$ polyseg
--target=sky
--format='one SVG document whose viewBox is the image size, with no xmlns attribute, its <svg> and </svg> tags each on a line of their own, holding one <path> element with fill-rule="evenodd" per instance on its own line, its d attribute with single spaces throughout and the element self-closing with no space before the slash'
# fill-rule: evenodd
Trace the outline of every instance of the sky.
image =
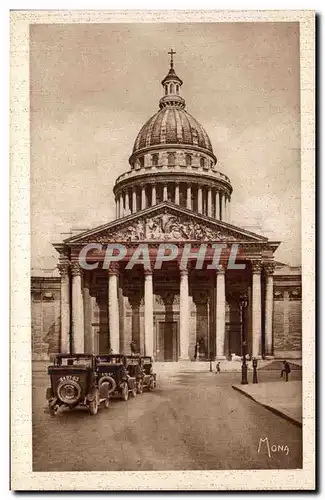
<svg viewBox="0 0 325 500">
<path fill-rule="evenodd" d="M 50 243 L 62 241 L 61 234 L 73 228 L 92 228 L 115 219 L 115 203 L 112 190 L 117 177 L 129 169 L 128 159 L 140 127 L 158 110 L 159 99 L 164 94 L 160 83 L 169 70 L 169 49 L 175 49 L 174 68 L 183 81 L 182 94 L 186 101 L 186 109 L 203 125 L 211 140 L 214 152 L 218 159 L 218 169 L 230 178 L 233 188 L 231 207 L 231 222 L 236 226 L 251 228 L 273 240 L 283 241 L 275 255 L 276 260 L 292 265 L 301 265 L 300 108 L 299 55 L 299 23 L 219 23 L 121 24 L 54 24 L 30 25 L 30 116 L 31 138 L 31 239 L 33 268 L 55 268 L 58 255 Z"/>
</svg>

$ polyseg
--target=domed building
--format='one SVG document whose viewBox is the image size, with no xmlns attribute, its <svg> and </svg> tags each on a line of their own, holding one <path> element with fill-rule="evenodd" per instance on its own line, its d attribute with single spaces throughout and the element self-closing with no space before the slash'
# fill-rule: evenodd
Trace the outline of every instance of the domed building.
<svg viewBox="0 0 325 500">
<path fill-rule="evenodd" d="M 200 214 L 229 222 L 229 211 L 232 188 L 229 178 L 217 169 L 217 159 L 213 152 L 211 142 L 207 133 L 194 117 L 187 112 L 185 101 L 181 96 L 182 81 L 176 74 L 171 59 L 171 67 L 166 77 L 162 80 L 163 96 L 159 102 L 159 110 L 144 125 L 139 132 L 135 141 L 132 154 L 129 160 L 131 170 L 123 174 L 117 179 L 114 191 L 116 202 L 116 216 L 121 217 L 144 209 L 164 201 L 169 201 Z"/>
<path fill-rule="evenodd" d="M 207 131 L 188 111 L 182 92 L 183 82 L 174 69 L 173 54 L 171 50 L 170 70 L 162 82 L 162 93 L 158 109 L 146 122 L 136 136 L 129 162 L 129 169 L 117 178 L 114 188 L 116 219 L 102 226 L 75 234 L 71 233 L 54 246 L 59 254 L 60 279 L 51 285 L 60 311 L 60 324 L 55 326 L 51 344 L 62 352 L 88 352 L 92 353 L 123 352 L 128 354 L 132 351 L 151 356 L 157 361 L 230 360 L 243 355 L 266 359 L 276 357 L 301 358 L 301 272 L 274 261 L 274 254 L 280 243 L 231 224 L 230 208 L 233 191 L 230 179 L 221 171 Z M 45 294 L 44 282 L 34 282 L 34 293 Z M 45 346 L 47 341 L 44 335 L 37 345 Z"/>
</svg>

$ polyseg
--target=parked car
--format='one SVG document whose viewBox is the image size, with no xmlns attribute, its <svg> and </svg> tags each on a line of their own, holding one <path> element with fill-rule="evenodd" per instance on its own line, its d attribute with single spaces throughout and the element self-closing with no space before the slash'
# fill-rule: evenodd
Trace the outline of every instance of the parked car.
<svg viewBox="0 0 325 500">
<path fill-rule="evenodd" d="M 129 374 L 127 368 L 128 364 L 126 355 L 121 354 L 103 354 L 96 356 L 96 370 L 98 374 L 98 379 L 99 389 L 101 396 L 107 393 L 109 397 L 116 396 L 120 396 L 125 401 L 127 401 L 130 393 L 134 398 L 137 394 L 136 387 L 136 377 Z"/>
<path fill-rule="evenodd" d="M 100 397 L 98 385 L 98 379 L 95 364 L 95 359 L 93 355 L 87 354 L 75 354 L 71 355 L 65 354 L 61 354 L 53 357 L 53 364 L 48 367 L 48 373 L 50 377 L 51 386 L 46 390 L 46 397 L 50 414 L 54 415 L 61 405 L 70 409 L 80 406 L 86 406 L 92 416 L 97 413 L 100 403 L 104 401 L 107 407 L 109 399 Z"/>
<path fill-rule="evenodd" d="M 153 361 L 152 357 L 148 356 L 144 356 L 142 357 L 141 357 L 144 374 L 143 383 L 143 387 L 148 389 L 149 391 L 153 391 L 156 387 L 156 373 L 154 373 L 153 368 Z"/>
<path fill-rule="evenodd" d="M 131 377 L 135 377 L 136 381 L 136 387 L 137 393 L 142 394 L 143 390 L 144 383 L 144 379 L 145 371 L 144 373 L 142 358 L 138 355 L 129 355 L 131 356 L 127 356 L 127 369 L 128 373 Z"/>
</svg>

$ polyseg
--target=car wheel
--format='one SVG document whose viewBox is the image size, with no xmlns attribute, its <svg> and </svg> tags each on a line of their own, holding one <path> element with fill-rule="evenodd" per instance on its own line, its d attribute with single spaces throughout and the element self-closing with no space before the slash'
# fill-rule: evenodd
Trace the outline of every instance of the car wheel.
<svg viewBox="0 0 325 500">
<path fill-rule="evenodd" d="M 151 391 L 155 390 L 156 386 L 156 383 L 154 379 L 155 378 L 151 378 L 150 380 L 149 387 L 149 391 Z"/>
<path fill-rule="evenodd" d="M 55 404 L 54 406 L 53 403 L 49 402 L 48 405 L 49 413 L 51 416 L 55 416 L 56 412 Z"/>
<path fill-rule="evenodd" d="M 125 382 L 122 389 L 122 399 L 125 401 L 127 401 L 129 396 L 128 386 L 129 385 Z"/>
<path fill-rule="evenodd" d="M 108 408 L 110 403 L 109 398 L 105 400 L 104 405 L 105 408 Z"/>
<path fill-rule="evenodd" d="M 89 402 L 89 411 L 91 415 L 96 415 L 98 411 L 99 404 L 99 400 L 98 393 L 96 390 L 95 396 L 93 400 Z"/>
<path fill-rule="evenodd" d="M 135 389 L 134 388 L 131 392 L 132 397 L 135 398 L 137 394 L 137 390 Z"/>
<path fill-rule="evenodd" d="M 140 380 L 137 384 L 137 392 L 140 394 L 144 393 L 143 392 L 143 382 L 141 381 Z"/>
</svg>

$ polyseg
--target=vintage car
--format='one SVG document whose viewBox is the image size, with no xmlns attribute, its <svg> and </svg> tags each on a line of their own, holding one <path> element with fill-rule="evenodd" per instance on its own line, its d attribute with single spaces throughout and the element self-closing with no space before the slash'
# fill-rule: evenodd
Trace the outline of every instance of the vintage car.
<svg viewBox="0 0 325 500">
<path fill-rule="evenodd" d="M 53 357 L 53 364 L 48 367 L 48 373 L 50 377 L 51 385 L 46 392 L 46 397 L 50 414 L 54 415 L 60 406 L 64 406 L 70 409 L 74 408 L 80 405 L 88 408 L 91 415 L 95 415 L 97 413 L 100 403 L 104 402 L 107 408 L 110 398 L 100 396 L 98 385 L 98 376 L 96 370 L 94 356 L 89 354 L 75 354 L 71 355 L 65 354 L 61 354 Z"/>
<path fill-rule="evenodd" d="M 149 391 L 153 391 L 156 387 L 156 375 L 153 371 L 153 361 L 152 357 L 148 356 L 142 356 L 141 358 L 142 364 L 142 368 L 144 373 L 143 382 L 143 387 L 148 389 Z"/>
<path fill-rule="evenodd" d="M 108 397 L 117 396 L 121 397 L 125 401 L 127 401 L 130 393 L 134 398 L 137 394 L 136 387 L 136 378 L 128 373 L 127 365 L 128 366 L 127 356 L 120 354 L 102 354 L 96 356 L 96 369 L 98 376 L 98 384 L 101 397 L 105 395 Z"/>
<path fill-rule="evenodd" d="M 133 355 L 135 354 L 127 356 L 127 369 L 128 373 L 131 377 L 135 377 L 136 381 L 136 389 L 137 393 L 142 394 L 144 385 L 144 379 L 145 371 L 144 373 L 142 358 L 138 355 Z"/>
</svg>

